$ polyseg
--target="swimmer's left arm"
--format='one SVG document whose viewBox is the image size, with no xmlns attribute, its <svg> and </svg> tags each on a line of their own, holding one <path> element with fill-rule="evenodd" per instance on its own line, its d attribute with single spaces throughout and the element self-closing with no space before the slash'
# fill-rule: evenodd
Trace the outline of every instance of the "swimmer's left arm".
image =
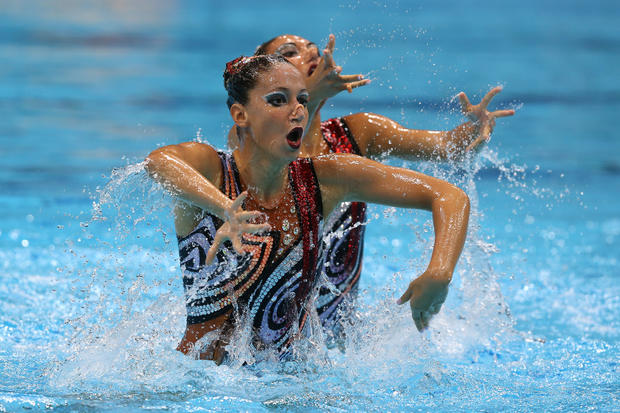
<svg viewBox="0 0 620 413">
<path fill-rule="evenodd" d="M 438 312 L 446 297 L 448 286 L 465 241 L 469 215 L 469 199 L 461 189 L 447 182 L 410 170 L 388 166 L 363 158 L 346 154 L 337 154 L 315 159 L 315 167 L 321 187 L 324 209 L 327 213 L 341 201 L 361 201 L 407 208 L 424 209 L 432 212 L 435 234 L 434 246 L 431 259 L 425 272 L 410 283 L 408 288 L 399 301 L 399 305 L 409 301 L 413 318 L 418 329 L 422 330 L 426 328 L 431 317 Z"/>
<path fill-rule="evenodd" d="M 486 94 L 479 105 L 472 105 L 463 91 L 458 95 L 463 114 L 471 120 L 447 131 L 441 131 L 409 129 L 386 117 L 371 113 L 357 113 L 344 118 L 363 154 L 371 158 L 376 158 L 386 155 L 412 160 L 459 160 L 469 152 L 481 149 L 482 145 L 488 141 L 495 125 L 496 118 L 514 115 L 514 110 L 500 110 L 489 112 L 487 108 L 492 98 L 501 91 L 502 87 L 496 87 Z"/>
</svg>

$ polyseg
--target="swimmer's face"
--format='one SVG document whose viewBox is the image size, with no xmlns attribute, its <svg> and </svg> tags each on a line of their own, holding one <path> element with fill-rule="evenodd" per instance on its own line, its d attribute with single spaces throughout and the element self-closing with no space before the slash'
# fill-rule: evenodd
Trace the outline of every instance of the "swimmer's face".
<svg viewBox="0 0 620 413">
<path fill-rule="evenodd" d="M 257 150 L 262 150 L 277 157 L 295 159 L 299 151 L 308 116 L 308 112 L 306 107 L 309 97 L 303 76 L 293 65 L 286 63 L 279 63 L 260 75 L 254 88 L 249 91 L 247 105 L 242 105 L 246 123 L 239 125 L 251 129 L 246 139 L 252 139 Z M 236 122 L 235 115 L 231 107 L 231 113 Z"/>
<path fill-rule="evenodd" d="M 283 35 L 274 39 L 266 48 L 267 54 L 277 53 L 283 56 L 290 62 L 305 76 L 310 76 L 314 71 L 318 65 L 320 54 L 317 45 L 301 37 L 293 35 Z"/>
</svg>

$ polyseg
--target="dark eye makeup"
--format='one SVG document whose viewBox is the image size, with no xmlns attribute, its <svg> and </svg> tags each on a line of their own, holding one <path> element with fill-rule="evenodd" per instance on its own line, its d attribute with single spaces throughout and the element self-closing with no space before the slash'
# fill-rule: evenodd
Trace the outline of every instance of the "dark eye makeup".
<svg viewBox="0 0 620 413">
<path fill-rule="evenodd" d="M 300 93 L 297 97 L 297 101 L 302 104 L 302 105 L 307 106 L 309 99 L 309 94 L 306 92 L 302 92 L 304 93 Z"/>
<path fill-rule="evenodd" d="M 265 101 L 269 104 L 273 106 L 280 106 L 285 105 L 288 101 L 286 94 L 284 92 L 276 91 L 268 94 L 263 97 Z"/>
<path fill-rule="evenodd" d="M 299 52 L 297 48 L 294 44 L 287 43 L 279 47 L 274 53 L 279 54 L 285 57 L 291 57 L 295 56 L 299 54 Z"/>
</svg>

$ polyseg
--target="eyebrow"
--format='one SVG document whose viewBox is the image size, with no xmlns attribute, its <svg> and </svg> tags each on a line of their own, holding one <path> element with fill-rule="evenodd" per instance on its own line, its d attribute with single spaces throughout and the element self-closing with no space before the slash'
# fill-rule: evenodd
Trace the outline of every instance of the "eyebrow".
<svg viewBox="0 0 620 413">
<path fill-rule="evenodd" d="M 286 46 L 293 46 L 296 48 L 298 47 L 296 43 L 292 42 L 288 42 L 279 46 L 276 50 L 280 50 L 282 48 Z M 313 42 L 309 42 L 308 44 L 307 42 L 306 48 L 313 47 L 319 47 Z"/>
<path fill-rule="evenodd" d="M 289 89 L 285 87 L 278 87 L 271 90 L 264 94 L 262 95 L 264 96 L 268 96 L 272 94 L 278 93 L 282 93 L 286 95 L 291 95 L 291 93 Z"/>
</svg>

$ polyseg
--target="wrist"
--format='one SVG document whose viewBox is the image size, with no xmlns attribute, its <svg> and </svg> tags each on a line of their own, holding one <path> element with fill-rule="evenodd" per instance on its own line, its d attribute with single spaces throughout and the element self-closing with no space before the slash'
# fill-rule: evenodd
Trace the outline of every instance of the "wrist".
<svg viewBox="0 0 620 413">
<path fill-rule="evenodd" d="M 448 284 L 451 282 L 453 273 L 453 268 L 429 266 L 426 271 L 420 276 L 426 278 L 431 281 L 444 284 Z"/>
<path fill-rule="evenodd" d="M 233 201 L 228 198 L 224 196 L 224 199 L 219 199 L 221 200 L 216 201 L 215 205 L 209 204 L 200 206 L 205 209 L 222 220 L 225 221 L 229 220 L 232 211 Z"/>
</svg>

